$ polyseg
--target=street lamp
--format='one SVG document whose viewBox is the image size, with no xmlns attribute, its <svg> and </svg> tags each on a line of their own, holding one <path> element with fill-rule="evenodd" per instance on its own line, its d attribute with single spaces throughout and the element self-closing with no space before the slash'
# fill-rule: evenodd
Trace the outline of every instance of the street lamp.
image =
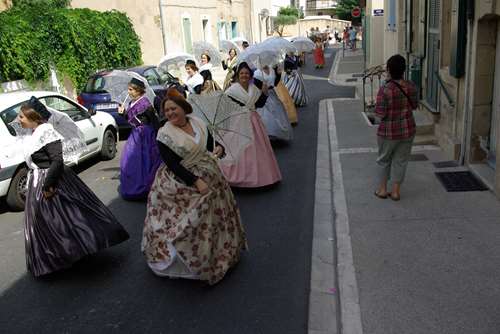
<svg viewBox="0 0 500 334">
<path fill-rule="evenodd" d="M 262 23 L 262 19 L 265 19 L 269 17 L 269 10 L 265 8 L 264 8 L 258 13 L 259 21 L 259 38 L 261 43 L 262 41 L 262 26 L 261 28 Z M 266 29 L 266 36 L 267 34 L 267 27 Z"/>
</svg>

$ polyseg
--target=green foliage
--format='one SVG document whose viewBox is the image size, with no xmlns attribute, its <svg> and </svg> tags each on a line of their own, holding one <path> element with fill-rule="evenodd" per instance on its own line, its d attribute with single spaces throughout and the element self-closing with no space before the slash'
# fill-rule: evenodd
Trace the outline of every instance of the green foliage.
<svg viewBox="0 0 500 334">
<path fill-rule="evenodd" d="M 342 20 L 352 21 L 351 12 L 351 10 L 355 7 L 359 6 L 359 0 L 340 0 L 335 10 L 335 12 L 338 18 Z"/>
<path fill-rule="evenodd" d="M 129 19 L 125 14 L 115 11 L 111 11 L 103 13 L 86 9 L 77 9 L 59 8 L 43 4 L 29 7 L 21 6 L 12 8 L 7 11 L 0 13 L 0 81 L 6 81 L 24 79 L 30 82 L 44 80 L 48 77 L 50 64 L 54 65 L 58 72 L 68 75 L 73 81 L 77 87 L 83 87 L 89 75 L 99 69 L 136 66 L 141 63 L 141 52 L 138 38 Z"/>
<path fill-rule="evenodd" d="M 278 12 L 278 16 L 293 16 L 297 18 L 299 17 L 299 9 L 295 7 L 289 6 L 285 7 L 281 7 Z"/>
<path fill-rule="evenodd" d="M 299 17 L 299 10 L 295 7 L 289 6 L 287 7 L 281 7 L 279 11 L 278 10 L 278 15 L 274 18 L 273 23 L 274 21 L 274 28 L 277 33 L 281 36 L 283 35 L 283 31 L 286 25 L 295 25 Z"/>
<path fill-rule="evenodd" d="M 64 8 L 69 6 L 71 2 L 71 0 L 13 0 L 13 6 L 34 6 L 45 5 L 55 7 Z"/>
</svg>

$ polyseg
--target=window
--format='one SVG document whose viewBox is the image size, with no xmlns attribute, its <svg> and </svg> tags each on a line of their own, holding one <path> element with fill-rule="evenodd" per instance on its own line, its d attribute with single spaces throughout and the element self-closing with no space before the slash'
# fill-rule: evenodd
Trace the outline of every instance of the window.
<svg viewBox="0 0 500 334">
<path fill-rule="evenodd" d="M 16 136 L 16 132 L 12 126 L 9 123 L 13 122 L 16 119 L 22 105 L 22 103 L 21 103 L 17 105 L 9 108 L 5 110 L 0 113 L 0 117 L 6 125 L 11 135 Z"/>
<path fill-rule="evenodd" d="M 86 112 L 75 104 L 58 96 L 47 96 L 49 97 L 40 98 L 40 101 L 44 103 L 47 107 L 55 109 L 59 111 L 67 114 L 74 122 L 89 118 Z"/>
<path fill-rule="evenodd" d="M 202 28 L 203 36 L 203 40 L 208 42 L 209 41 L 208 28 L 208 19 L 203 19 L 202 22 Z"/>
<path fill-rule="evenodd" d="M 104 87 L 105 81 L 103 77 L 99 75 L 100 76 L 95 76 L 90 78 L 87 83 L 84 89 L 85 94 L 86 93 L 96 93 L 104 91 Z"/>
<path fill-rule="evenodd" d="M 191 22 L 190 18 L 184 17 L 182 20 L 183 33 L 184 41 L 185 52 L 190 53 L 192 53 L 192 41 L 191 26 Z"/>
<path fill-rule="evenodd" d="M 396 0 L 390 0 L 389 2 L 389 6 L 387 22 L 387 29 L 390 31 L 396 31 L 396 13 L 397 11 Z"/>
<path fill-rule="evenodd" d="M 160 77 L 160 83 L 161 85 L 170 84 L 170 83 L 175 81 L 175 77 L 169 73 L 169 72 L 158 69 L 158 74 Z"/>
<path fill-rule="evenodd" d="M 226 23 L 223 21 L 219 21 L 217 25 L 218 27 L 218 31 L 219 41 L 222 40 L 227 40 L 226 33 Z"/>
<path fill-rule="evenodd" d="M 160 78 L 156 72 L 153 68 L 151 68 L 144 71 L 143 75 L 146 79 L 148 82 L 150 86 L 156 86 L 160 85 Z"/>
<path fill-rule="evenodd" d="M 238 22 L 235 21 L 231 22 L 231 27 L 232 33 L 231 37 L 234 38 L 236 38 L 238 36 L 237 23 Z"/>
</svg>

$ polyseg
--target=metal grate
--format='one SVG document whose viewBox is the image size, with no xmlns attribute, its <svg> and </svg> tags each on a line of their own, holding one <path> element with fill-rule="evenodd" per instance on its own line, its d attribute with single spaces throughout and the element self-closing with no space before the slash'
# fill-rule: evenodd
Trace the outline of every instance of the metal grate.
<svg viewBox="0 0 500 334">
<path fill-rule="evenodd" d="M 436 167 L 434 168 L 447 168 L 458 167 L 459 165 L 457 161 L 451 160 L 453 161 L 447 161 L 435 162 L 432 164 Z"/>
<path fill-rule="evenodd" d="M 484 191 L 489 189 L 469 171 L 462 171 L 460 172 L 435 172 L 436 176 L 443 185 L 448 192 L 454 192 L 477 191 Z"/>
</svg>

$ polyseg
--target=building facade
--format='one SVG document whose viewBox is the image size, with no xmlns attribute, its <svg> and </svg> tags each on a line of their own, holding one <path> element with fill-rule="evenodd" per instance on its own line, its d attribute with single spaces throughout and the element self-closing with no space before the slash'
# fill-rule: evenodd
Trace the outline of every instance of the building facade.
<svg viewBox="0 0 500 334">
<path fill-rule="evenodd" d="M 272 6 L 272 0 L 207 0 L 203 1 L 185 0 L 143 0 L 139 7 L 136 0 L 111 0 L 107 1 L 95 0 L 73 0 L 71 6 L 75 8 L 90 8 L 95 10 L 104 11 L 113 9 L 124 12 L 130 17 L 135 29 L 141 40 L 141 46 L 144 64 L 156 64 L 168 52 L 192 52 L 192 44 L 197 41 L 205 41 L 217 46 L 220 40 L 242 37 L 252 42 L 257 42 L 266 38 L 271 33 L 270 14 Z"/>
<path fill-rule="evenodd" d="M 315 16 L 328 15 L 333 16 L 335 13 L 335 9 L 337 5 L 338 1 L 328 0 L 306 0 L 305 7 L 305 16 Z"/>
<path fill-rule="evenodd" d="M 414 1 L 408 0 L 403 1 L 385 0 L 384 7 L 383 57 L 384 61 L 392 54 L 399 53 L 407 58 L 408 64 L 407 77 L 415 82 L 419 88 L 420 98 L 420 108 L 428 113 L 434 121 L 434 132 L 437 142 L 443 150 L 447 158 L 467 167 L 500 196 L 500 0 L 471 1 L 457 0 Z M 382 43 L 374 36 L 367 36 L 369 43 Z M 373 51 L 367 46 L 367 54 Z"/>
</svg>

